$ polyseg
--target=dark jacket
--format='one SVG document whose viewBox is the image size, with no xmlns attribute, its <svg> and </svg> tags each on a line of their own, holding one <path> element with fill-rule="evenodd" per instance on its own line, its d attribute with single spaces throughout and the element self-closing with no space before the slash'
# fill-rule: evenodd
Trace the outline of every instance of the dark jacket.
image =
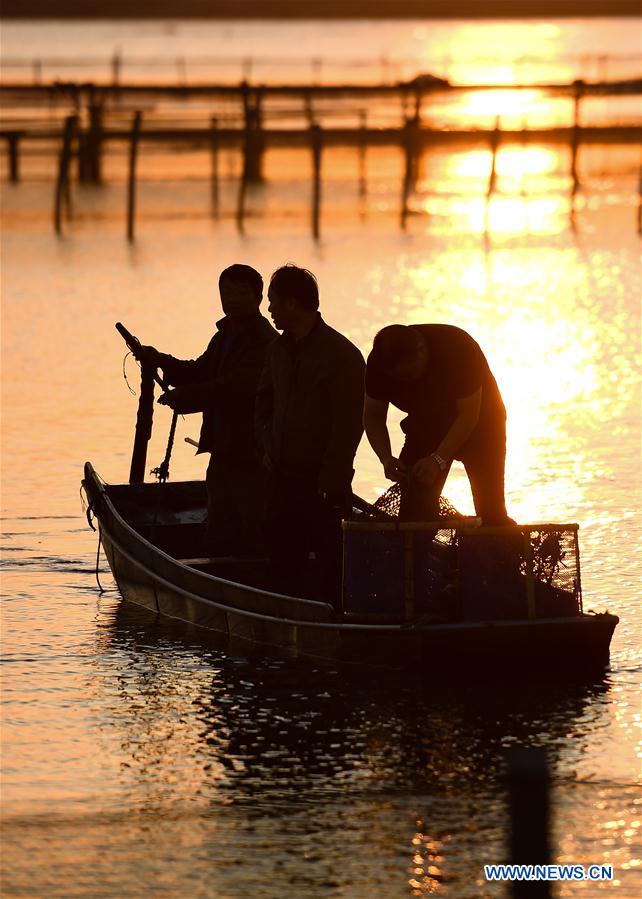
<svg viewBox="0 0 642 899">
<path fill-rule="evenodd" d="M 319 315 L 317 323 L 306 337 L 297 342 L 285 332 L 271 345 L 258 389 L 255 416 L 257 443 L 277 471 L 285 475 L 317 475 L 320 492 L 333 492 L 348 489 L 353 475 L 353 460 L 362 435 L 365 364 L 360 351 L 345 337 L 325 323 Z"/>
<path fill-rule="evenodd" d="M 257 386 L 268 347 L 279 334 L 259 312 L 242 326 L 235 327 L 227 317 L 217 322 L 217 330 L 204 353 L 195 360 L 180 360 L 163 353 L 161 365 L 166 380 L 180 390 L 180 410 L 187 412 L 203 412 L 203 420 L 197 452 L 210 452 L 220 461 L 244 462 L 256 459 L 253 426 L 254 405 Z"/>
</svg>

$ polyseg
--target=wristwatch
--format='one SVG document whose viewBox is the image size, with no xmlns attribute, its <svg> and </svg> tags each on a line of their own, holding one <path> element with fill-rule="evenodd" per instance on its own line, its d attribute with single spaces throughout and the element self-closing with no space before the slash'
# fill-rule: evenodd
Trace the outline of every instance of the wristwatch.
<svg viewBox="0 0 642 899">
<path fill-rule="evenodd" d="M 439 468 L 442 472 L 448 468 L 448 464 L 438 453 L 434 452 L 430 454 L 430 458 L 434 460 L 437 464 Z"/>
</svg>

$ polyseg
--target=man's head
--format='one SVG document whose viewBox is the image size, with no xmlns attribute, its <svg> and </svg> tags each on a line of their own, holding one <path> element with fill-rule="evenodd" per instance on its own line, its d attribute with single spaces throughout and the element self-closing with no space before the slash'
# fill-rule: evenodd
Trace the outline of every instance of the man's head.
<svg viewBox="0 0 642 899">
<path fill-rule="evenodd" d="M 296 331 L 301 325 L 316 317 L 319 305 L 319 296 L 316 278 L 310 271 L 288 263 L 274 272 L 271 278 L 268 293 L 269 304 L 268 308 L 276 328 L 280 330 Z"/>
<path fill-rule="evenodd" d="M 372 357 L 378 367 L 384 372 L 397 380 L 406 381 L 417 379 L 424 373 L 428 359 L 428 350 L 424 339 L 420 330 L 411 326 L 406 326 L 395 324 L 384 328 L 376 334 L 373 344 Z"/>
<path fill-rule="evenodd" d="M 224 314 L 231 319 L 241 319 L 256 312 L 262 300 L 263 288 L 263 281 L 261 275 L 252 267 L 242 264 L 235 264 L 222 271 L 219 280 L 219 288 L 222 306 Z"/>
</svg>

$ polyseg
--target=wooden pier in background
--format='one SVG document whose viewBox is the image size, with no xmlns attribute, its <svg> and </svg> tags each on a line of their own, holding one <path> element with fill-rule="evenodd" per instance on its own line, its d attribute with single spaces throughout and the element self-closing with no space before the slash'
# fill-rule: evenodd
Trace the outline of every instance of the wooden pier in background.
<svg viewBox="0 0 642 899">
<path fill-rule="evenodd" d="M 220 217 L 219 154 L 224 147 L 238 150 L 242 160 L 235 215 L 239 232 L 244 232 L 249 187 L 265 183 L 263 159 L 267 147 L 308 147 L 311 160 L 311 232 L 316 239 L 320 237 L 323 181 L 322 152 L 331 147 L 355 147 L 357 157 L 359 197 L 367 194 L 366 154 L 369 147 L 388 146 L 399 148 L 402 154 L 400 226 L 406 228 L 419 168 L 419 159 L 430 148 L 485 142 L 492 157 L 486 197 L 489 202 L 496 190 L 496 158 L 501 143 L 535 140 L 545 144 L 563 144 L 570 148 L 571 217 L 581 185 L 578 164 L 580 146 L 592 143 L 638 143 L 640 124 L 587 125 L 581 122 L 582 102 L 588 97 L 642 96 L 642 78 L 616 82 L 527 85 L 522 89 L 541 92 L 545 97 L 567 97 L 570 103 L 568 124 L 526 129 L 502 127 L 499 116 L 491 127 L 441 128 L 426 123 L 432 102 L 481 91 L 520 90 L 516 85 L 454 85 L 433 76 L 420 76 L 412 81 L 398 84 L 308 85 L 251 85 L 245 80 L 237 85 L 201 85 L 38 83 L 0 85 L 0 102 L 6 108 L 27 103 L 68 110 L 62 123 L 5 124 L 0 133 L 7 151 L 9 182 L 18 183 L 21 176 L 20 151 L 26 143 L 59 144 L 59 172 L 55 188 L 54 219 L 56 232 L 61 234 L 63 202 L 70 215 L 71 164 L 75 159 L 78 183 L 100 185 L 104 179 L 103 155 L 117 142 L 129 146 L 126 230 L 128 240 L 134 241 L 136 193 L 139 147 L 145 144 L 202 148 L 211 154 L 211 211 L 214 218 Z M 341 104 L 347 100 L 361 105 L 378 100 L 398 107 L 398 124 L 377 126 L 362 105 L 352 110 L 348 125 L 324 125 L 323 118 L 332 119 L 331 101 Z M 154 106 L 162 101 L 185 102 L 185 112 L 168 121 L 155 114 Z M 202 99 L 216 107 L 194 124 L 188 103 Z M 293 104 L 284 111 L 283 100 Z"/>
</svg>

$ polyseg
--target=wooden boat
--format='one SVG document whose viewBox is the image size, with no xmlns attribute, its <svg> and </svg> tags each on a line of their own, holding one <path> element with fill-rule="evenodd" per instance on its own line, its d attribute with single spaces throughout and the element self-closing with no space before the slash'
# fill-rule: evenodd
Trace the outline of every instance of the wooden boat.
<svg viewBox="0 0 642 899">
<path fill-rule="evenodd" d="M 545 546 L 548 535 L 573 532 L 561 526 L 539 526 L 518 532 L 539 535 L 525 555 L 532 559 L 532 546 L 544 546 L 538 579 L 514 570 L 511 583 L 525 589 L 522 603 L 489 617 L 483 617 L 489 599 L 502 585 L 492 579 L 479 563 L 480 552 L 493 556 L 492 539 L 498 535 L 491 529 L 478 529 L 449 522 L 449 542 L 423 528 L 423 546 L 432 560 L 428 569 L 434 587 L 436 574 L 452 568 L 453 558 L 472 566 L 474 593 L 482 597 L 481 610 L 474 611 L 475 594 L 462 603 L 462 583 L 471 583 L 470 572 L 455 591 L 450 574 L 430 592 L 415 577 L 408 577 L 409 544 L 422 530 L 393 522 L 370 524 L 364 512 L 369 504 L 356 500 L 355 521 L 346 527 L 361 539 L 369 531 L 376 532 L 374 561 L 364 576 L 363 594 L 340 611 L 317 599 L 282 595 L 269 590 L 269 572 L 261 560 L 193 558 L 204 531 L 207 507 L 205 482 L 105 484 L 89 462 L 85 463 L 83 486 L 88 500 L 88 519 L 95 517 L 108 562 L 123 598 L 155 612 L 230 636 L 239 645 L 261 647 L 265 652 L 292 657 L 393 669 L 419 668 L 450 676 L 474 672 L 476 677 L 495 672 L 511 678 L 520 673 L 599 672 L 608 662 L 610 640 L 619 618 L 608 613 L 586 614 L 582 611 L 578 569 L 574 569 L 572 589 L 556 587 L 553 568 L 560 566 Z M 394 572 L 395 552 L 381 554 L 381 540 L 390 546 L 396 539 L 401 547 L 401 579 L 372 592 L 377 565 Z M 486 540 L 471 554 L 463 539 L 467 537 Z M 382 593 L 391 599 L 392 614 L 381 614 Z M 358 569 L 350 573 L 351 591 L 360 580 Z M 460 544 L 453 555 L 452 534 L 459 531 Z M 359 549 L 351 560 L 358 565 L 364 554 Z M 368 609 L 368 599 L 374 597 L 377 610 Z"/>
<path fill-rule="evenodd" d="M 495 671 L 513 678 L 521 672 L 598 671 L 608 663 L 610 640 L 619 618 L 610 614 L 585 614 L 582 609 L 577 525 L 544 525 L 483 529 L 461 516 L 421 525 L 402 523 L 355 496 L 352 520 L 345 522 L 343 606 L 338 611 L 322 597 L 281 595 L 272 590 L 267 563 L 263 560 L 195 558 L 195 547 L 203 544 L 207 506 L 205 482 L 168 483 L 169 461 L 177 422 L 174 413 L 166 457 L 157 469 L 158 483 L 144 483 L 147 447 L 152 427 L 154 382 L 167 389 L 156 371 L 147 368 L 139 341 L 119 322 L 116 327 L 143 368 L 129 484 L 106 485 L 87 461 L 83 483 L 88 503 L 88 520 L 97 519 L 102 545 L 123 598 L 156 612 L 227 636 L 246 647 L 257 646 L 275 654 L 392 669 L 420 668 L 448 672 L 450 677 L 472 671 L 476 677 Z"/>
</svg>

